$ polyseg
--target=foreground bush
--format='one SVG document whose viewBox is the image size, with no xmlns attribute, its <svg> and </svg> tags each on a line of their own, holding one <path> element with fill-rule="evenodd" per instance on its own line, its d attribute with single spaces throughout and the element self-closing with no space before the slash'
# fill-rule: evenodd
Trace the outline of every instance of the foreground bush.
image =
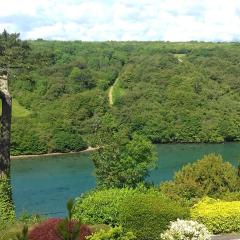
<svg viewBox="0 0 240 240">
<path fill-rule="evenodd" d="M 38 240 L 45 239 L 54 240 L 58 238 L 56 229 L 57 225 L 57 224 L 62 220 L 57 218 L 53 218 L 45 221 L 38 225 L 29 232 L 29 239 L 32 240 Z"/>
<path fill-rule="evenodd" d="M 10 198 L 11 189 L 10 180 L 3 176 L 2 178 L 0 175 L 0 229 L 4 229 L 6 226 L 6 225 L 10 223 L 10 224 L 14 222 L 15 218 L 15 213 L 13 204 L 11 199 Z"/>
<path fill-rule="evenodd" d="M 73 218 L 81 221 L 88 224 L 109 224 L 114 226 L 119 224 L 119 217 L 120 205 L 124 199 L 128 199 L 135 195 L 142 193 L 146 194 L 150 199 L 152 195 L 160 195 L 160 192 L 153 189 L 147 189 L 143 187 L 140 187 L 136 189 L 122 188 L 124 189 L 112 189 L 96 191 L 91 192 L 87 194 L 82 197 L 76 199 L 75 207 L 73 214 Z"/>
<path fill-rule="evenodd" d="M 178 219 L 177 221 L 171 223 L 168 230 L 167 230 L 162 234 L 161 235 L 161 239 L 164 240 L 210 240 L 211 238 L 210 233 L 204 225 L 199 223 L 195 221 L 182 220 Z"/>
<path fill-rule="evenodd" d="M 132 240 L 136 239 L 136 238 L 132 232 L 127 232 L 125 233 L 122 228 L 123 227 L 116 227 L 111 229 L 107 231 L 102 230 L 99 232 L 98 232 L 87 238 L 89 240 L 123 240 Z"/>
<path fill-rule="evenodd" d="M 29 240 L 62 240 L 62 236 L 60 236 L 59 229 L 59 227 L 64 220 L 62 219 L 56 218 L 52 218 L 45 221 L 38 225 L 33 229 L 29 232 Z M 93 232 L 91 228 L 85 225 L 81 225 L 80 228 L 80 233 L 78 237 L 75 239 L 84 240 L 85 240 L 87 236 L 91 235 Z M 67 228 L 70 234 L 71 233 L 75 230 L 75 226 L 78 226 L 79 223 L 76 221 L 70 221 L 67 227 Z"/>
<path fill-rule="evenodd" d="M 24 225 L 22 231 L 21 232 L 16 234 L 16 239 L 19 240 L 29 240 L 28 235 L 28 226 L 26 225 Z"/>
<path fill-rule="evenodd" d="M 219 233 L 240 232 L 240 201 L 236 201 L 228 202 L 220 200 L 216 200 L 209 198 L 205 198 L 197 204 L 191 209 L 191 216 L 193 219 L 202 223 L 211 231 L 216 234 Z"/>
<path fill-rule="evenodd" d="M 237 174 L 237 169 L 233 167 L 230 163 L 224 162 L 220 155 L 211 154 L 203 157 L 204 158 L 192 164 L 185 165 L 181 170 L 177 172 L 173 180 L 165 183 L 161 185 L 161 190 L 167 195 L 172 198 L 177 199 L 181 198 L 195 202 L 194 201 L 205 196 L 215 196 L 220 197 L 222 194 L 239 190 L 240 184 L 239 178 Z"/>
<path fill-rule="evenodd" d="M 27 225 L 30 228 L 28 229 L 32 229 L 32 226 L 36 226 L 36 224 L 38 224 L 43 221 L 43 220 L 42 216 L 36 215 L 31 215 L 25 212 L 24 212 L 12 223 L 8 224 L 4 229 L 0 230 L 0 240 L 6 240 L 15 239 L 18 234 L 22 235 L 24 227 L 25 226 Z"/>
<path fill-rule="evenodd" d="M 186 219 L 189 215 L 188 210 L 182 207 L 175 202 L 161 195 L 138 194 L 139 195 L 134 195 L 129 198 L 124 200 L 121 205 L 119 217 L 121 225 L 128 231 L 132 231 L 136 235 L 137 239 L 152 240 L 160 239 L 160 236 L 163 231 L 166 230 L 170 222 L 170 221 L 174 221 L 179 218 Z"/>
<path fill-rule="evenodd" d="M 0 239 L 2 240 L 6 240 L 15 239 L 17 234 L 21 233 L 22 229 L 23 229 L 23 225 L 19 223 L 15 223 L 15 224 L 8 226 L 3 230 L 0 230 Z"/>
</svg>

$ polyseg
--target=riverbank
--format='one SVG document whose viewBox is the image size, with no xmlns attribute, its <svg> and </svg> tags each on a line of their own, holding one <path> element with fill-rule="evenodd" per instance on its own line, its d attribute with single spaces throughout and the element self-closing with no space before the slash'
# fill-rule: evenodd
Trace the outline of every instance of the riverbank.
<svg viewBox="0 0 240 240">
<path fill-rule="evenodd" d="M 59 153 L 61 152 L 56 153 L 52 153 L 40 154 L 24 155 L 11 156 L 11 160 L 20 159 L 35 158 L 42 157 L 55 156 L 64 155 L 75 154 L 87 152 L 93 151 L 98 149 L 98 147 L 89 147 L 86 149 L 81 151 L 75 152 Z"/>
</svg>

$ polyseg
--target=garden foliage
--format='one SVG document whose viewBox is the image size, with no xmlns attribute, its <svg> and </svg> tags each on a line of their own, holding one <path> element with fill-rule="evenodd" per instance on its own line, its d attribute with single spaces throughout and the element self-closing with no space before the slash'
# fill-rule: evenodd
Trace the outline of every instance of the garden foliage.
<svg viewBox="0 0 240 240">
<path fill-rule="evenodd" d="M 205 198 L 195 205 L 193 207 L 191 210 L 191 216 L 193 219 L 202 223 L 211 231 L 216 234 L 218 233 L 222 233 L 239 232 L 240 230 L 240 201 L 236 201 L 228 202 L 220 200 L 216 200 L 209 198 Z"/>
<path fill-rule="evenodd" d="M 85 240 L 87 236 L 92 234 L 93 232 L 90 227 L 88 227 L 85 225 L 81 225 L 79 231 L 80 232 L 79 236 L 75 236 L 76 230 L 76 226 L 80 227 L 79 226 L 79 222 L 75 221 L 68 222 L 68 225 L 66 226 L 66 222 L 62 219 L 56 218 L 51 218 L 47 220 L 38 225 L 31 230 L 29 232 L 29 240 L 66 240 L 64 239 L 71 240 Z M 59 227 L 63 222 L 64 224 L 63 228 L 64 227 L 66 227 L 70 235 L 61 234 L 62 232 L 63 231 L 59 232 Z M 84 232 L 86 235 L 82 234 Z M 71 237 L 76 237 L 74 238 L 69 238 Z"/>
<path fill-rule="evenodd" d="M 81 220 L 85 223 L 90 224 L 103 224 L 118 225 L 119 221 L 119 217 L 120 205 L 124 199 L 129 199 L 131 196 L 139 194 L 142 192 L 144 192 L 150 196 L 150 191 L 152 195 L 160 193 L 153 190 L 148 190 L 144 187 L 140 187 L 135 189 L 128 188 L 116 189 L 118 188 L 113 189 L 97 190 L 86 194 L 76 199 L 75 210 L 74 208 L 73 219 Z"/>
<path fill-rule="evenodd" d="M 24 225 L 21 233 L 18 233 L 16 236 L 16 240 L 29 240 L 28 235 L 28 226 L 26 225 Z"/>
<path fill-rule="evenodd" d="M 174 221 L 178 218 L 185 218 L 189 216 L 188 209 L 182 207 L 177 203 L 162 195 L 158 190 L 142 188 L 132 189 L 125 188 L 121 189 L 114 189 L 95 191 L 77 199 L 73 217 L 77 219 L 81 218 L 84 223 L 100 223 L 109 224 L 115 226 L 121 224 L 126 231 L 132 231 L 140 239 L 150 235 L 149 239 L 153 239 L 157 236 L 159 237 L 161 232 L 166 229 L 170 221 Z"/>
<path fill-rule="evenodd" d="M 136 238 L 132 232 L 124 232 L 121 226 L 119 227 L 115 227 L 110 229 L 106 231 L 107 230 L 102 230 L 96 233 L 95 233 L 91 236 L 86 239 L 89 240 L 132 240 L 136 239 Z"/>
<path fill-rule="evenodd" d="M 5 227 L 8 223 L 12 223 L 15 219 L 15 210 L 11 201 L 11 199 L 9 199 L 10 194 L 8 194 L 11 190 L 10 180 L 3 176 L 3 177 L 0 178 L 0 229 Z"/>
<path fill-rule="evenodd" d="M 43 240 L 47 239 L 52 240 L 56 240 L 60 239 L 58 237 L 56 228 L 59 223 L 60 221 L 61 223 L 61 219 L 57 218 L 51 218 L 47 220 L 38 225 L 30 231 L 29 232 L 29 239 L 32 240 Z"/>
<path fill-rule="evenodd" d="M 211 234 L 203 224 L 199 224 L 198 222 L 190 220 L 183 220 L 177 219 L 177 221 L 173 222 L 171 222 L 169 228 L 162 234 L 161 235 L 161 239 L 164 240 L 210 240 L 211 238 Z"/>
<path fill-rule="evenodd" d="M 160 236 L 163 231 L 166 230 L 170 222 L 178 219 L 179 218 L 184 219 L 189 217 L 188 209 L 184 208 L 177 203 L 161 195 L 151 195 L 141 193 L 141 194 L 131 196 L 130 198 L 124 200 L 121 204 L 119 217 L 121 225 L 128 231 L 132 231 L 136 235 L 137 239 L 144 240 L 154 240 L 161 239 Z"/>
<path fill-rule="evenodd" d="M 160 186 L 162 191 L 167 195 L 172 198 L 178 199 L 182 198 L 193 202 L 200 198 L 204 196 L 211 196 L 220 197 L 224 194 L 237 191 L 240 189 L 240 179 L 237 173 L 237 169 L 228 162 L 223 162 L 221 155 L 210 154 L 205 156 L 200 160 L 191 164 L 186 165 L 179 171 L 175 175 L 173 180 L 164 183 Z"/>
</svg>

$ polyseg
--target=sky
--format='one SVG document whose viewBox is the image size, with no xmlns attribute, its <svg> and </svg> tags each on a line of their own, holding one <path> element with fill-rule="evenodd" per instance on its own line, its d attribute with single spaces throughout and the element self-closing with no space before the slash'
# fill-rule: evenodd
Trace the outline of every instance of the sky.
<svg viewBox="0 0 240 240">
<path fill-rule="evenodd" d="M 240 0 L 0 0 L 0 32 L 5 29 L 9 32 L 19 32 L 22 39 L 32 39 L 67 40 L 100 41 L 112 40 L 123 41 L 131 40 L 146 41 L 154 41 L 158 40 L 165 41 L 240 41 Z"/>
</svg>

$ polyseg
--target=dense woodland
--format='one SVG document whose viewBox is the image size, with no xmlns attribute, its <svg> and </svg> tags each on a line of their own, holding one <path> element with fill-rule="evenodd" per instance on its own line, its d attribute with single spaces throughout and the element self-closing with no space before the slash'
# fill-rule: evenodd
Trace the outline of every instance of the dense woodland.
<svg viewBox="0 0 240 240">
<path fill-rule="evenodd" d="M 185 142 L 213 142 L 236 141 L 240 140 L 240 43 L 204 43 L 198 42 L 180 43 L 158 42 L 86 42 L 76 41 L 70 42 L 40 40 L 25 42 L 28 50 L 24 60 L 29 63 L 24 68 L 12 68 L 10 79 L 10 84 L 13 100 L 12 155 L 22 154 L 77 151 L 94 144 L 94 137 L 99 128 L 102 117 L 110 113 L 132 134 L 136 132 L 145 135 L 154 143 Z M 109 104 L 109 90 L 112 85 L 113 105 Z"/>
<path fill-rule="evenodd" d="M 240 83 L 239 74 L 240 54 L 239 43 L 201 43 L 195 42 L 183 43 L 145 42 L 105 42 L 101 43 L 45 41 L 21 41 L 18 34 L 8 34 L 5 30 L 0 36 L 0 65 L 4 75 L 8 73 L 13 100 L 12 154 L 21 154 L 79 151 L 93 145 L 98 148 L 91 154 L 95 169 L 97 188 L 67 203 L 68 216 L 64 219 L 60 218 L 43 219 L 39 215 L 16 217 L 11 193 L 10 174 L 0 178 L 0 234 L 4 240 L 15 239 L 44 240 L 49 239 L 81 239 L 100 240 L 104 239 L 131 240 L 211 239 L 211 234 L 239 233 L 240 211 L 240 167 L 236 168 L 228 162 L 224 162 L 220 155 L 210 154 L 195 162 L 187 165 L 177 172 L 173 179 L 155 186 L 144 181 L 156 164 L 156 152 L 152 143 L 189 142 L 219 142 L 240 140 Z"/>
</svg>

